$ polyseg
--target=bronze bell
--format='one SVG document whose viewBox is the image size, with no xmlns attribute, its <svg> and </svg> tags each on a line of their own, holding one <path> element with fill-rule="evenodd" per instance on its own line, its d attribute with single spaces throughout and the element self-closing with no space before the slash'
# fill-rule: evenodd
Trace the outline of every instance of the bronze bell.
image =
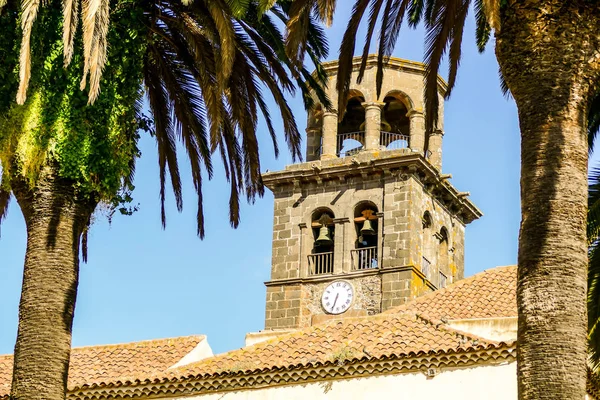
<svg viewBox="0 0 600 400">
<path fill-rule="evenodd" d="M 369 219 L 365 219 L 365 220 L 362 227 L 360 231 L 360 234 L 363 236 L 371 236 L 376 235 L 376 231 L 373 228 L 370 220 Z"/>
<path fill-rule="evenodd" d="M 391 130 L 392 129 L 390 124 L 385 120 L 384 113 L 382 113 L 381 116 L 380 127 L 380 131 L 386 132 L 390 132 Z M 366 127 L 366 121 L 362 123 L 359 128 L 362 131 L 364 131 Z"/>
<path fill-rule="evenodd" d="M 330 237 L 329 230 L 327 226 L 326 225 L 322 225 L 319 231 L 319 235 L 315 242 L 316 245 L 328 245 L 333 243 L 333 241 Z"/>
</svg>

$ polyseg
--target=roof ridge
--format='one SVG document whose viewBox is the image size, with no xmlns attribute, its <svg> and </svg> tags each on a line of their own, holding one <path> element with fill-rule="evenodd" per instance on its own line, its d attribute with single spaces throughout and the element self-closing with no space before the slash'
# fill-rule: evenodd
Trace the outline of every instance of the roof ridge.
<svg viewBox="0 0 600 400">
<path fill-rule="evenodd" d="M 185 339 L 196 338 L 200 340 L 198 341 L 206 340 L 207 336 L 202 334 L 198 334 L 196 335 L 191 335 L 171 337 L 159 338 L 153 339 L 149 339 L 138 341 L 125 342 L 108 344 L 90 345 L 72 347 L 71 351 L 72 350 L 99 349 L 133 346 L 139 344 L 148 344 L 160 342 L 164 341 Z M 13 357 L 15 354 L 0 354 L 0 358 L 9 357 Z"/>
<path fill-rule="evenodd" d="M 199 339 L 201 341 L 206 339 L 206 335 L 198 334 L 200 335 L 192 335 L 172 337 L 161 338 L 127 342 L 107 344 L 92 345 L 82 346 L 73 347 L 72 350 L 80 350 L 96 348 L 108 348 L 123 347 L 132 346 L 140 344 L 147 344 L 160 342 L 172 340 L 179 340 L 195 338 Z"/>
<path fill-rule="evenodd" d="M 489 339 L 464 331 L 454 328 L 450 326 L 446 323 L 440 320 L 429 317 L 425 314 L 414 313 L 418 318 L 425 321 L 431 325 L 437 330 L 443 330 L 449 333 L 457 334 L 466 337 L 471 341 L 475 341 L 484 342 L 488 344 L 498 344 L 503 343 L 508 344 L 510 343 L 497 341 Z"/>
</svg>

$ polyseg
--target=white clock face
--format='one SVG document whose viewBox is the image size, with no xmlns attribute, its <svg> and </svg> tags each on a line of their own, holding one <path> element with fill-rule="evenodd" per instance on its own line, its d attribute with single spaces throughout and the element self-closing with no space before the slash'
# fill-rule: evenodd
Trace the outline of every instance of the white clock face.
<svg viewBox="0 0 600 400">
<path fill-rule="evenodd" d="M 336 281 L 327 286 L 322 296 L 322 306 L 327 313 L 334 314 L 340 314 L 348 310 L 353 300 L 354 294 L 352 285 L 345 281 Z"/>
</svg>

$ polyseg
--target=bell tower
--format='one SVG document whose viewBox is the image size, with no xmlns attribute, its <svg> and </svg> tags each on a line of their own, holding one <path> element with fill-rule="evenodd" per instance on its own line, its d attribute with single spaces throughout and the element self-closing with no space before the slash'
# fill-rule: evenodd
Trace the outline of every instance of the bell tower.
<svg viewBox="0 0 600 400">
<path fill-rule="evenodd" d="M 377 98 L 375 84 L 376 56 L 370 56 L 362 83 L 351 87 L 346 110 L 326 110 L 318 105 L 308 118 L 305 162 L 286 166 L 285 170 L 263 174 L 264 184 L 275 194 L 271 280 L 267 281 L 266 329 L 290 329 L 304 327 L 335 317 L 373 315 L 464 278 L 464 243 L 465 225 L 483 215 L 468 198 L 468 192 L 459 192 L 449 182 L 451 175 L 442 173 L 443 103 L 446 83 L 438 77 L 438 92 L 440 103 L 439 129 L 430 136 L 428 154 L 424 157 L 423 77 L 425 66 L 421 63 L 391 58 L 386 66 L 381 97 Z M 328 96 L 337 105 L 335 86 L 337 61 L 323 64 L 330 80 Z M 355 75 L 360 65 L 360 58 L 354 58 Z"/>
</svg>

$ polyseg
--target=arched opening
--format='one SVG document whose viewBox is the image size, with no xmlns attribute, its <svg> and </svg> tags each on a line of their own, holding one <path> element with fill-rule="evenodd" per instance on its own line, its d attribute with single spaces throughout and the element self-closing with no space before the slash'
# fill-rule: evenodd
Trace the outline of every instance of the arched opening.
<svg viewBox="0 0 600 400">
<path fill-rule="evenodd" d="M 378 247 L 379 243 L 377 207 L 372 202 L 366 201 L 360 203 L 355 207 L 354 214 L 354 222 L 356 237 L 355 244 L 355 248 L 352 252 L 352 266 L 353 270 L 361 270 L 365 269 L 378 268 Z"/>
<path fill-rule="evenodd" d="M 314 211 L 311 217 L 311 228 L 313 244 L 312 252 L 309 256 L 309 274 L 313 275 L 328 274 L 333 273 L 333 259 L 335 234 L 334 215 L 332 211 L 326 208 L 322 208 Z"/>
<path fill-rule="evenodd" d="M 403 93 L 399 91 L 393 91 L 386 94 L 383 101 L 385 104 L 382 113 L 382 126 L 385 123 L 389 131 L 381 131 L 380 144 L 387 149 L 409 148 L 410 132 L 410 120 L 407 114 L 411 106 L 409 98 Z"/>
<path fill-rule="evenodd" d="M 337 153 L 338 157 L 343 157 L 352 155 L 361 150 L 364 145 L 365 141 L 364 133 L 361 129 L 361 125 L 365 122 L 365 111 L 362 104 L 365 100 L 364 94 L 357 90 L 350 90 L 346 108 L 344 112 L 342 121 L 338 124 L 337 149 Z"/>
<path fill-rule="evenodd" d="M 448 233 L 446 228 L 442 226 L 439 237 L 440 239 L 438 257 L 438 269 L 439 271 L 438 288 L 442 288 L 446 287 L 448 283 L 449 269 L 449 256 Z"/>
<path fill-rule="evenodd" d="M 431 214 L 426 210 L 422 218 L 422 223 L 423 229 L 421 241 L 422 243 L 422 256 L 421 271 L 427 279 L 431 280 L 432 268 L 431 263 L 433 260 L 432 248 L 433 234 L 432 219 Z"/>
</svg>

